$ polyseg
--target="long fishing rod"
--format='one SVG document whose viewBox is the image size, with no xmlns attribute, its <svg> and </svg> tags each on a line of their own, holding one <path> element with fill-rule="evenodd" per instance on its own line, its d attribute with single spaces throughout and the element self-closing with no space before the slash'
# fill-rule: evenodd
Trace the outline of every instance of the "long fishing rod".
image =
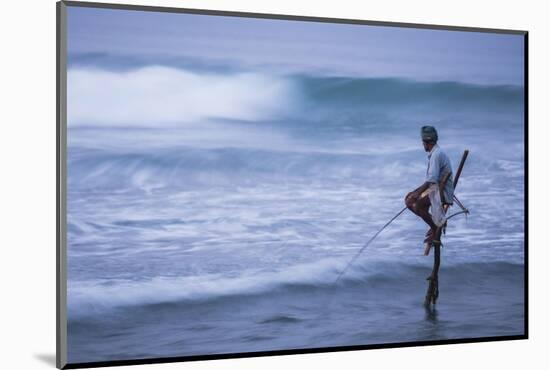
<svg viewBox="0 0 550 370">
<path fill-rule="evenodd" d="M 361 254 L 372 241 L 388 226 L 404 212 L 407 208 L 406 206 L 401 210 L 391 219 L 375 234 L 371 237 L 357 253 L 353 258 L 346 266 L 338 276 L 334 283 L 332 284 L 336 284 L 348 269 L 353 263 Z"/>
</svg>

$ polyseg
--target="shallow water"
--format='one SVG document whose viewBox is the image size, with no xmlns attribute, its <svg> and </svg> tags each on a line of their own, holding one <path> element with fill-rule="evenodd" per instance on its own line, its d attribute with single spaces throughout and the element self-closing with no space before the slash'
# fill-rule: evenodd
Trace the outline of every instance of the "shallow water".
<svg viewBox="0 0 550 370">
<path fill-rule="evenodd" d="M 442 267 L 440 274 L 440 299 L 435 311 L 426 310 L 422 305 L 429 267 L 395 262 L 371 261 L 351 270 L 336 286 L 329 281 L 301 282 L 289 276 L 285 282 L 273 282 L 267 286 L 237 293 L 220 292 L 215 296 L 202 295 L 161 302 L 150 302 L 113 308 L 96 307 L 97 311 L 70 321 L 70 346 L 71 360 L 76 362 L 193 355 L 370 344 L 392 343 L 510 335 L 517 335 L 523 333 L 523 269 L 519 265 L 504 263 L 481 263 L 459 264 L 452 267 Z"/>
</svg>

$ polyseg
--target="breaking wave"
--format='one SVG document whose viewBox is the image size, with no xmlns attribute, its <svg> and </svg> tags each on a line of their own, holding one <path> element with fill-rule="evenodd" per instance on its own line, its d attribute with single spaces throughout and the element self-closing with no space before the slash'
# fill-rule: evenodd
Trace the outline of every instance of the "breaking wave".
<svg viewBox="0 0 550 370">
<path fill-rule="evenodd" d="M 308 118 L 316 108 L 324 110 L 351 106 L 355 109 L 371 109 L 386 110 L 390 106 L 400 109 L 411 107 L 421 108 L 427 105 L 431 108 L 481 110 L 496 112 L 522 108 L 524 93 L 523 87 L 512 85 L 479 85 L 456 82 L 425 82 L 393 78 L 360 78 L 295 75 L 280 75 L 252 72 L 215 73 L 160 66 L 148 66 L 124 71 L 112 71 L 79 67 L 70 69 L 68 73 L 68 123 L 70 127 L 80 126 L 123 127 L 151 127 L 178 126 L 186 123 L 222 119 L 249 121 L 287 121 L 295 117 Z"/>
<path fill-rule="evenodd" d="M 255 73 L 242 73 L 226 75 L 210 73 L 196 73 L 180 69 L 158 66 L 150 66 L 128 71 L 109 71 L 98 69 L 71 69 L 68 73 L 68 123 L 69 127 L 80 126 L 108 126 L 157 127 L 205 120 L 220 117 L 228 119 L 253 120 L 276 116 L 291 106 L 293 89 L 289 81 Z"/>
<path fill-rule="evenodd" d="M 314 263 L 290 266 L 280 271 L 249 271 L 237 276 L 224 276 L 220 274 L 204 274 L 199 276 L 159 277 L 145 281 L 124 281 L 88 282 L 69 281 L 69 314 L 72 319 L 93 315 L 106 310 L 117 308 L 154 305 L 168 303 L 197 303 L 236 298 L 252 295 L 266 295 L 319 291 L 329 295 L 331 291 L 357 287 L 374 291 L 385 290 L 389 286 L 407 288 L 407 281 L 423 282 L 431 267 L 411 262 L 392 262 L 369 258 L 350 267 L 336 285 L 335 280 L 349 260 L 340 258 L 320 260 Z M 523 273 L 523 265 L 506 262 L 467 262 L 444 266 L 445 279 L 455 284 L 467 285 L 484 275 L 489 275 L 504 284 L 511 279 L 515 279 Z"/>
</svg>

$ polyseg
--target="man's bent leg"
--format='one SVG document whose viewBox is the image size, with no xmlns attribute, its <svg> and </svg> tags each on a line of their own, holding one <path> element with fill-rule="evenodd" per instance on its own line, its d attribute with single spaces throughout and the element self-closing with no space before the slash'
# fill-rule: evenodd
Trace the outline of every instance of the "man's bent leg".
<svg viewBox="0 0 550 370">
<path fill-rule="evenodd" d="M 438 228 L 433 221 L 430 212 L 429 214 L 430 201 L 428 196 L 424 196 L 426 197 L 419 198 L 414 202 L 407 201 L 407 207 L 414 213 L 423 219 L 430 227 L 434 231 Z"/>
</svg>

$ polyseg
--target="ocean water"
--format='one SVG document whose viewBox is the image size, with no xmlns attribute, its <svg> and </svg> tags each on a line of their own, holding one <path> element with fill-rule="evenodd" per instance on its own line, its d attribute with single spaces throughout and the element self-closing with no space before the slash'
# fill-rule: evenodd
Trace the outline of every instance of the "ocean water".
<svg viewBox="0 0 550 370">
<path fill-rule="evenodd" d="M 125 72 L 133 79 L 164 78 L 165 83 L 186 81 L 198 94 L 204 81 L 209 83 L 208 105 L 197 101 L 191 118 L 178 122 L 162 109 L 163 125 L 146 115 L 151 108 L 134 84 L 135 98 L 147 107 L 127 114 L 88 112 L 89 121 L 77 125 L 78 112 L 69 112 L 68 149 L 68 361 L 82 362 L 436 340 L 524 334 L 524 207 L 523 88 L 511 85 L 479 85 L 456 82 L 432 82 L 390 78 L 359 78 L 298 74 L 245 74 L 196 71 L 173 67 L 138 67 Z M 403 207 L 404 195 L 422 183 L 427 161 L 419 137 L 419 127 L 429 122 L 439 129 L 440 145 L 456 167 L 464 149 L 471 150 L 456 193 L 472 214 L 451 219 L 443 242 L 439 300 L 435 311 L 426 311 L 422 306 L 433 259 L 422 255 L 425 224 L 407 211 L 376 239 L 335 285 L 336 276 L 374 233 Z M 69 98 L 89 93 L 78 86 L 96 78 L 109 87 L 111 71 L 69 70 Z"/>
</svg>

